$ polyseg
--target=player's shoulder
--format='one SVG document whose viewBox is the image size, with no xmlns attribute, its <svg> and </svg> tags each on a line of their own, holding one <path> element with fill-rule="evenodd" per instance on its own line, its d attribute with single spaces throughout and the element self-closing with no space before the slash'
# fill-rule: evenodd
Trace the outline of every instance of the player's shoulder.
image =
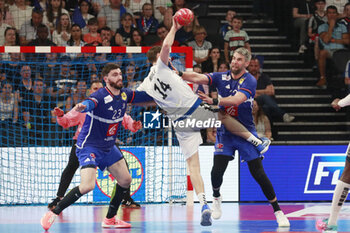
<svg viewBox="0 0 350 233">
<path fill-rule="evenodd" d="M 245 78 L 243 79 L 250 83 L 256 84 L 257 82 L 256 78 L 251 74 L 249 72 L 245 72 L 247 73 L 244 73 L 242 77 Z"/>
</svg>

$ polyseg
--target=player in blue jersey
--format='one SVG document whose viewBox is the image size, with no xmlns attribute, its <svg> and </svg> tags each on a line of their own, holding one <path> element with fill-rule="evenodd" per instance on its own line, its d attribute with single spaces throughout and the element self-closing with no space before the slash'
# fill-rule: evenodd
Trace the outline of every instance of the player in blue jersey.
<svg viewBox="0 0 350 233">
<path fill-rule="evenodd" d="M 224 72 L 220 72 L 205 74 L 200 74 L 193 72 L 184 72 L 182 76 L 184 80 L 199 84 L 206 84 L 213 85 L 218 90 L 219 99 L 213 99 L 203 93 L 199 94 L 201 99 L 210 104 L 218 105 L 223 113 L 231 116 L 243 124 L 253 135 L 257 136 L 257 134 L 253 120 L 252 113 L 252 108 L 257 82 L 255 78 L 245 70 L 249 63 L 251 58 L 251 54 L 246 48 L 239 48 L 234 52 L 230 66 L 231 70 Z M 279 227 L 289 227 L 290 225 L 288 220 L 280 209 L 273 187 L 269 179 L 266 175 L 261 161 L 262 159 L 261 154 L 257 151 L 253 145 L 242 138 L 229 132 L 223 124 L 217 131 L 214 156 L 214 164 L 211 173 L 214 200 L 213 203 L 213 218 L 217 219 L 221 217 L 221 204 L 222 198 L 219 191 L 223 180 L 223 176 L 229 161 L 234 160 L 235 151 L 238 151 L 241 159 L 247 162 L 251 174 L 260 186 L 264 194 L 271 204 L 274 210 Z"/>
<path fill-rule="evenodd" d="M 87 112 L 85 121 L 76 143 L 76 153 L 78 157 L 81 168 L 81 180 L 80 185 L 72 189 L 58 204 L 53 210 L 46 213 L 41 220 L 41 224 L 45 230 L 49 229 L 57 216 L 66 208 L 75 202 L 83 195 L 93 190 L 95 186 L 96 172 L 97 165 L 102 171 L 107 169 L 117 181 L 115 191 L 112 195 L 107 215 L 102 223 L 102 227 L 113 228 L 131 228 L 130 224 L 116 218 L 116 214 L 124 194 L 130 186 L 131 181 L 131 177 L 125 161 L 121 152 L 115 145 L 119 124 L 122 122 L 126 109 L 128 103 L 136 103 L 152 101 L 154 100 L 144 92 L 134 91 L 123 87 L 122 76 L 122 72 L 119 66 L 115 64 L 107 64 L 101 72 L 107 87 L 101 89 L 89 96 L 89 98 L 81 103 L 79 103 L 74 107 L 76 111 L 83 112 Z"/>
</svg>

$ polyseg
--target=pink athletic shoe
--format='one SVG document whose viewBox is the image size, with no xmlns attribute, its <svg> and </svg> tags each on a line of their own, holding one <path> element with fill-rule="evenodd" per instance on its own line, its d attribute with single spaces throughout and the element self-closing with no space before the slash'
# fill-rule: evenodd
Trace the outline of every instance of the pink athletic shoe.
<svg viewBox="0 0 350 233">
<path fill-rule="evenodd" d="M 327 225 L 328 219 L 320 219 L 316 221 L 316 226 L 317 230 L 322 232 L 322 231 L 326 229 Z"/>
<path fill-rule="evenodd" d="M 108 219 L 109 218 L 104 218 L 103 222 L 102 223 L 102 227 L 105 228 L 131 228 L 131 224 L 128 223 L 118 219 L 115 216 L 114 218 Z"/>
<path fill-rule="evenodd" d="M 52 225 L 54 223 L 55 219 L 57 216 L 56 214 L 51 211 L 49 211 L 42 217 L 40 222 L 42 227 L 47 231 Z"/>
</svg>

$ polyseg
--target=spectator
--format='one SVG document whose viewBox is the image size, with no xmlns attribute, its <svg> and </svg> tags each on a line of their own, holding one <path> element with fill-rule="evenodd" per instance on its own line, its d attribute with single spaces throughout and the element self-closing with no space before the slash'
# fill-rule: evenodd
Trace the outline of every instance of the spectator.
<svg viewBox="0 0 350 233">
<path fill-rule="evenodd" d="M 3 13 L 1 9 L 0 10 L 0 45 L 4 45 L 5 41 L 5 31 L 6 29 L 11 27 L 10 25 L 3 22 L 3 16 L 2 18 Z"/>
<path fill-rule="evenodd" d="M 132 12 L 134 17 L 136 20 L 140 19 L 142 10 L 144 4 L 149 3 L 147 4 L 151 4 L 151 1 L 149 0 L 123 0 L 123 5 L 128 8 Z"/>
<path fill-rule="evenodd" d="M 192 47 L 194 52 L 193 53 L 193 60 L 198 64 L 200 64 L 208 59 L 208 53 L 212 46 L 211 42 L 205 40 L 207 33 L 204 27 L 202 26 L 196 26 L 193 31 L 194 36 L 194 40 L 189 42 L 188 41 L 188 46 Z"/>
<path fill-rule="evenodd" d="M 86 43 L 86 41 L 82 39 L 82 31 L 81 27 L 77 24 L 73 24 L 71 28 L 71 36 L 69 40 L 67 41 L 67 45 L 70 46 L 84 46 Z"/>
<path fill-rule="evenodd" d="M 31 19 L 32 11 L 33 7 L 31 7 L 25 4 L 25 0 L 15 0 L 14 3 L 14 4 L 9 7 L 9 11 L 10 11 L 14 20 L 14 25 L 17 30 L 19 30 L 20 29 L 22 24 L 27 21 Z"/>
<path fill-rule="evenodd" d="M 345 72 L 345 77 L 344 81 L 348 88 L 348 92 L 350 93 L 350 60 L 349 60 L 346 65 Z"/>
<path fill-rule="evenodd" d="M 344 8 L 344 12 L 345 16 L 341 21 L 341 23 L 343 23 L 347 28 L 348 33 L 350 33 L 350 2 L 346 4 L 345 4 Z"/>
<path fill-rule="evenodd" d="M 262 107 L 260 106 L 256 100 L 254 100 L 253 103 L 253 108 L 252 112 L 253 118 L 257 133 L 259 137 L 260 138 L 265 137 L 271 140 L 273 140 L 272 137 L 271 126 L 270 122 L 268 118 L 265 114 Z"/>
<path fill-rule="evenodd" d="M 153 0 L 154 13 L 154 17 L 158 20 L 159 23 L 162 23 L 164 19 L 164 16 L 167 10 L 167 8 L 172 6 L 172 4 L 171 0 Z"/>
<path fill-rule="evenodd" d="M 320 56 L 318 61 L 320 76 L 320 80 L 315 84 L 319 87 L 324 87 L 326 84 L 326 59 L 331 58 L 334 52 L 341 49 L 345 49 L 345 45 L 349 44 L 349 35 L 345 26 L 345 25 L 337 22 L 338 13 L 336 7 L 331 5 L 327 7 L 326 13 L 327 15 L 327 23 L 323 24 L 318 28 L 318 32 L 320 36 L 320 41 L 323 47 L 320 51 Z"/>
<path fill-rule="evenodd" d="M 0 142 L 0 146 L 14 146 L 16 139 L 11 133 L 16 131 L 14 127 L 18 120 L 18 94 L 13 92 L 13 88 L 10 82 L 4 81 L 1 88 L 0 99 L 0 132 L 1 130 L 0 138 L 1 136 Z"/>
<path fill-rule="evenodd" d="M 3 46 L 14 46 L 19 45 L 18 35 L 15 28 L 11 27 L 12 28 L 6 28 L 4 33 L 5 39 Z M 0 57 L 2 61 L 9 61 L 10 59 L 10 54 L 8 53 L 0 53 Z"/>
<path fill-rule="evenodd" d="M 250 51 L 251 51 L 248 34 L 245 31 L 241 30 L 241 28 L 243 24 L 243 20 L 241 17 L 235 16 L 232 20 L 233 29 L 227 32 L 224 38 L 224 51 L 225 59 L 227 63 L 230 63 L 234 50 L 235 50 L 240 47 L 244 47 Z"/>
<path fill-rule="evenodd" d="M 45 62 L 43 62 L 41 68 L 40 73 L 43 78 L 44 83 L 46 88 L 46 93 L 51 95 L 52 97 L 53 95 L 53 93 L 51 93 L 52 89 L 55 85 L 55 81 L 60 71 L 60 69 L 58 59 L 58 54 L 56 53 L 46 53 L 45 56 Z"/>
<path fill-rule="evenodd" d="M 219 64 L 218 71 L 219 72 L 224 72 L 228 71 L 230 66 L 229 63 L 224 62 L 226 61 L 223 61 Z"/>
<path fill-rule="evenodd" d="M 342 18 L 346 16 L 344 10 L 344 6 L 348 3 L 350 2 L 347 0 L 327 0 L 326 8 L 327 7 L 331 5 L 335 6 L 337 9 L 338 15 L 339 13 L 338 18 Z"/>
<path fill-rule="evenodd" d="M 289 122 L 294 121 L 295 117 L 287 113 L 277 105 L 275 98 L 275 94 L 274 87 L 268 75 L 264 74 L 265 73 L 260 73 L 260 61 L 256 58 L 252 58 L 248 67 L 249 72 L 256 78 L 257 82 L 256 93 L 255 98 L 258 103 L 263 109 L 267 116 L 271 119 L 282 120 L 285 122 Z"/>
<path fill-rule="evenodd" d="M 195 23 L 197 22 L 193 21 L 189 25 L 181 27 L 176 33 L 175 36 L 175 40 L 179 42 L 181 44 L 185 44 L 185 43 L 190 41 L 194 39 L 193 34 L 193 30 L 197 24 Z"/>
<path fill-rule="evenodd" d="M 43 11 L 36 8 L 33 8 L 32 13 L 32 18 L 29 20 L 25 22 L 22 25 L 20 29 L 19 36 L 20 40 L 20 44 L 23 46 L 28 45 L 29 42 L 37 38 L 37 29 L 40 24 L 42 24 L 43 20 Z"/>
<path fill-rule="evenodd" d="M 4 72 L 7 79 L 13 86 L 14 90 L 18 90 L 18 86 L 20 82 L 20 79 L 16 79 L 20 76 L 20 71 L 21 69 L 20 64 L 23 59 L 20 53 L 9 53 L 10 60 L 9 58 L 9 62 L 4 63 L 1 65 L 1 69 L 3 73 Z"/>
<path fill-rule="evenodd" d="M 51 98 L 44 93 L 44 83 L 42 79 L 35 79 L 33 83 L 33 91 L 29 99 L 29 111 L 28 120 L 26 124 L 31 126 L 26 128 L 30 130 L 30 144 L 35 145 L 43 145 L 48 146 L 53 144 L 52 140 L 50 136 L 51 132 L 50 127 L 50 122 L 54 123 L 54 118 L 51 114 L 50 110 L 55 107 L 55 103 L 49 99 Z"/>
<path fill-rule="evenodd" d="M 71 27 L 69 17 L 67 14 L 63 13 L 60 18 L 60 20 L 59 20 L 55 31 L 53 32 L 52 37 L 53 42 L 59 46 L 66 46 L 68 41 L 69 40 L 71 36 L 70 31 L 71 31 Z"/>
<path fill-rule="evenodd" d="M 79 80 L 76 85 L 75 90 L 73 94 L 67 98 L 65 107 L 66 111 L 68 111 L 72 109 L 75 105 L 81 102 L 87 98 L 87 94 L 86 96 L 87 90 L 87 86 L 86 81 L 82 80 Z"/>
<path fill-rule="evenodd" d="M 209 50 L 209 55 L 208 59 L 204 62 L 201 65 L 203 73 L 219 72 L 218 71 L 218 69 L 221 62 L 223 62 L 223 59 L 221 59 L 221 55 L 220 50 L 218 47 L 214 47 Z"/>
<path fill-rule="evenodd" d="M 84 36 L 84 40 L 87 44 L 88 43 L 97 45 L 103 42 L 102 41 L 100 34 L 98 32 L 98 23 L 97 18 L 92 18 L 88 20 L 88 25 L 89 33 L 85 34 Z"/>
<path fill-rule="evenodd" d="M 294 26 L 299 32 L 299 53 L 304 53 L 304 52 L 307 48 L 305 45 L 307 37 L 306 23 L 308 19 L 312 16 L 313 12 L 313 8 L 312 1 L 310 0 L 294 0 L 293 5 L 293 10 L 292 14 L 294 19 Z"/>
<path fill-rule="evenodd" d="M 102 42 L 102 46 L 111 46 L 115 45 L 115 42 L 113 38 L 112 40 L 112 32 L 110 28 L 108 27 L 104 27 L 100 29 L 100 34 Z"/>
<path fill-rule="evenodd" d="M 126 46 L 130 45 L 131 36 L 134 29 L 132 22 L 133 22 L 133 17 L 131 14 L 127 13 L 126 13 L 122 16 L 121 21 L 121 25 L 122 25 L 116 32 L 115 39 L 115 43 L 120 46 Z"/>
<path fill-rule="evenodd" d="M 160 40 L 154 43 L 153 46 L 159 45 L 161 46 L 165 38 L 169 31 L 165 26 L 164 24 L 160 24 L 157 30 L 157 36 L 158 36 Z M 174 42 L 172 46 L 178 46 L 181 44 L 176 40 L 174 40 Z"/>
<path fill-rule="evenodd" d="M 79 2 L 79 6 L 82 17 L 84 20 L 86 25 L 87 25 L 88 25 L 88 21 L 92 18 L 95 18 L 94 15 L 89 14 L 92 8 L 91 4 L 89 0 L 80 0 Z M 89 30 L 87 26 L 86 26 L 82 29 L 83 36 L 84 35 L 89 32 Z"/>
<path fill-rule="evenodd" d="M 12 14 L 11 13 L 9 10 L 9 7 L 5 4 L 5 0 L 0 0 L 0 7 L 2 14 L 2 19 L 3 23 L 5 23 L 11 26 L 12 27 L 14 27 L 15 26 Z"/>
<path fill-rule="evenodd" d="M 98 14 L 101 10 L 103 6 L 108 6 L 110 4 L 110 0 L 92 0 L 91 2 L 93 11 L 94 13 L 94 15 Z"/>
<path fill-rule="evenodd" d="M 49 30 L 47 26 L 43 24 L 39 24 L 41 25 L 38 25 L 36 35 L 37 33 L 37 38 L 28 43 L 28 46 L 56 46 L 56 45 L 53 41 L 48 38 L 49 34 Z"/>
<path fill-rule="evenodd" d="M 61 0 L 48 0 L 48 4 L 46 12 L 44 12 L 43 21 L 44 24 L 49 26 L 50 30 L 50 34 L 51 33 L 56 29 L 56 25 L 58 24 L 58 21 L 60 21 L 62 14 L 67 14 L 65 15 L 69 16 L 69 12 L 63 8 L 63 1 Z"/>
<path fill-rule="evenodd" d="M 140 29 L 144 36 L 149 35 L 155 35 L 158 27 L 159 25 L 158 21 L 153 15 L 153 8 L 151 3 L 145 3 L 142 7 L 142 12 L 141 16 L 137 21 L 137 27 Z"/>
<path fill-rule="evenodd" d="M 132 16 L 132 12 L 127 8 L 122 5 L 122 1 L 120 0 L 109 0 L 111 4 L 103 6 L 102 6 L 101 10 L 98 15 L 98 18 L 99 28 L 104 28 L 102 27 L 108 26 L 112 31 L 116 31 L 117 29 L 121 27 L 121 22 L 122 16 L 126 13 L 130 13 Z"/>
<path fill-rule="evenodd" d="M 319 40 L 318 27 L 326 22 L 327 22 L 327 18 L 325 10 L 325 0 L 315 0 L 315 5 L 316 9 L 314 13 L 309 20 L 308 25 L 308 33 L 309 39 L 313 44 L 314 42 L 314 56 L 316 61 L 318 61 L 319 55 Z"/>
<path fill-rule="evenodd" d="M 133 30 L 130 43 L 130 46 L 145 46 L 144 42 L 143 41 L 144 36 L 143 35 L 141 31 L 142 30 L 136 29 L 134 30 Z"/>
<path fill-rule="evenodd" d="M 232 23 L 233 17 L 237 16 L 236 15 L 236 12 L 233 10 L 229 9 L 226 13 L 225 20 L 226 22 L 222 25 L 220 29 L 220 33 L 222 36 L 222 38 L 224 38 L 227 32 L 233 29 L 233 27 Z"/>
</svg>

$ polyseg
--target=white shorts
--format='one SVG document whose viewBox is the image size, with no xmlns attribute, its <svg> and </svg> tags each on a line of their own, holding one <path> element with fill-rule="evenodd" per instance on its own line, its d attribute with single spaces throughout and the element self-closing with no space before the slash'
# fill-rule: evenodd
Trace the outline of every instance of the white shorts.
<svg viewBox="0 0 350 233">
<path fill-rule="evenodd" d="M 189 158 L 198 151 L 199 145 L 203 143 L 200 131 L 185 132 L 181 131 L 175 131 L 175 133 L 179 142 L 180 147 L 183 154 L 186 160 Z"/>
<path fill-rule="evenodd" d="M 208 125 L 194 124 L 194 127 L 180 128 L 182 127 L 175 127 L 175 132 L 181 148 L 183 154 L 186 160 L 192 156 L 192 155 L 198 151 L 199 145 L 203 143 L 202 137 L 201 136 L 200 129 L 208 128 Z M 197 121 L 202 121 L 202 122 L 206 121 L 210 123 L 214 121 L 218 121 L 218 113 L 209 110 L 204 108 L 203 106 L 199 106 L 192 114 L 182 121 L 185 126 L 187 121 L 192 121 L 194 119 Z"/>
</svg>

